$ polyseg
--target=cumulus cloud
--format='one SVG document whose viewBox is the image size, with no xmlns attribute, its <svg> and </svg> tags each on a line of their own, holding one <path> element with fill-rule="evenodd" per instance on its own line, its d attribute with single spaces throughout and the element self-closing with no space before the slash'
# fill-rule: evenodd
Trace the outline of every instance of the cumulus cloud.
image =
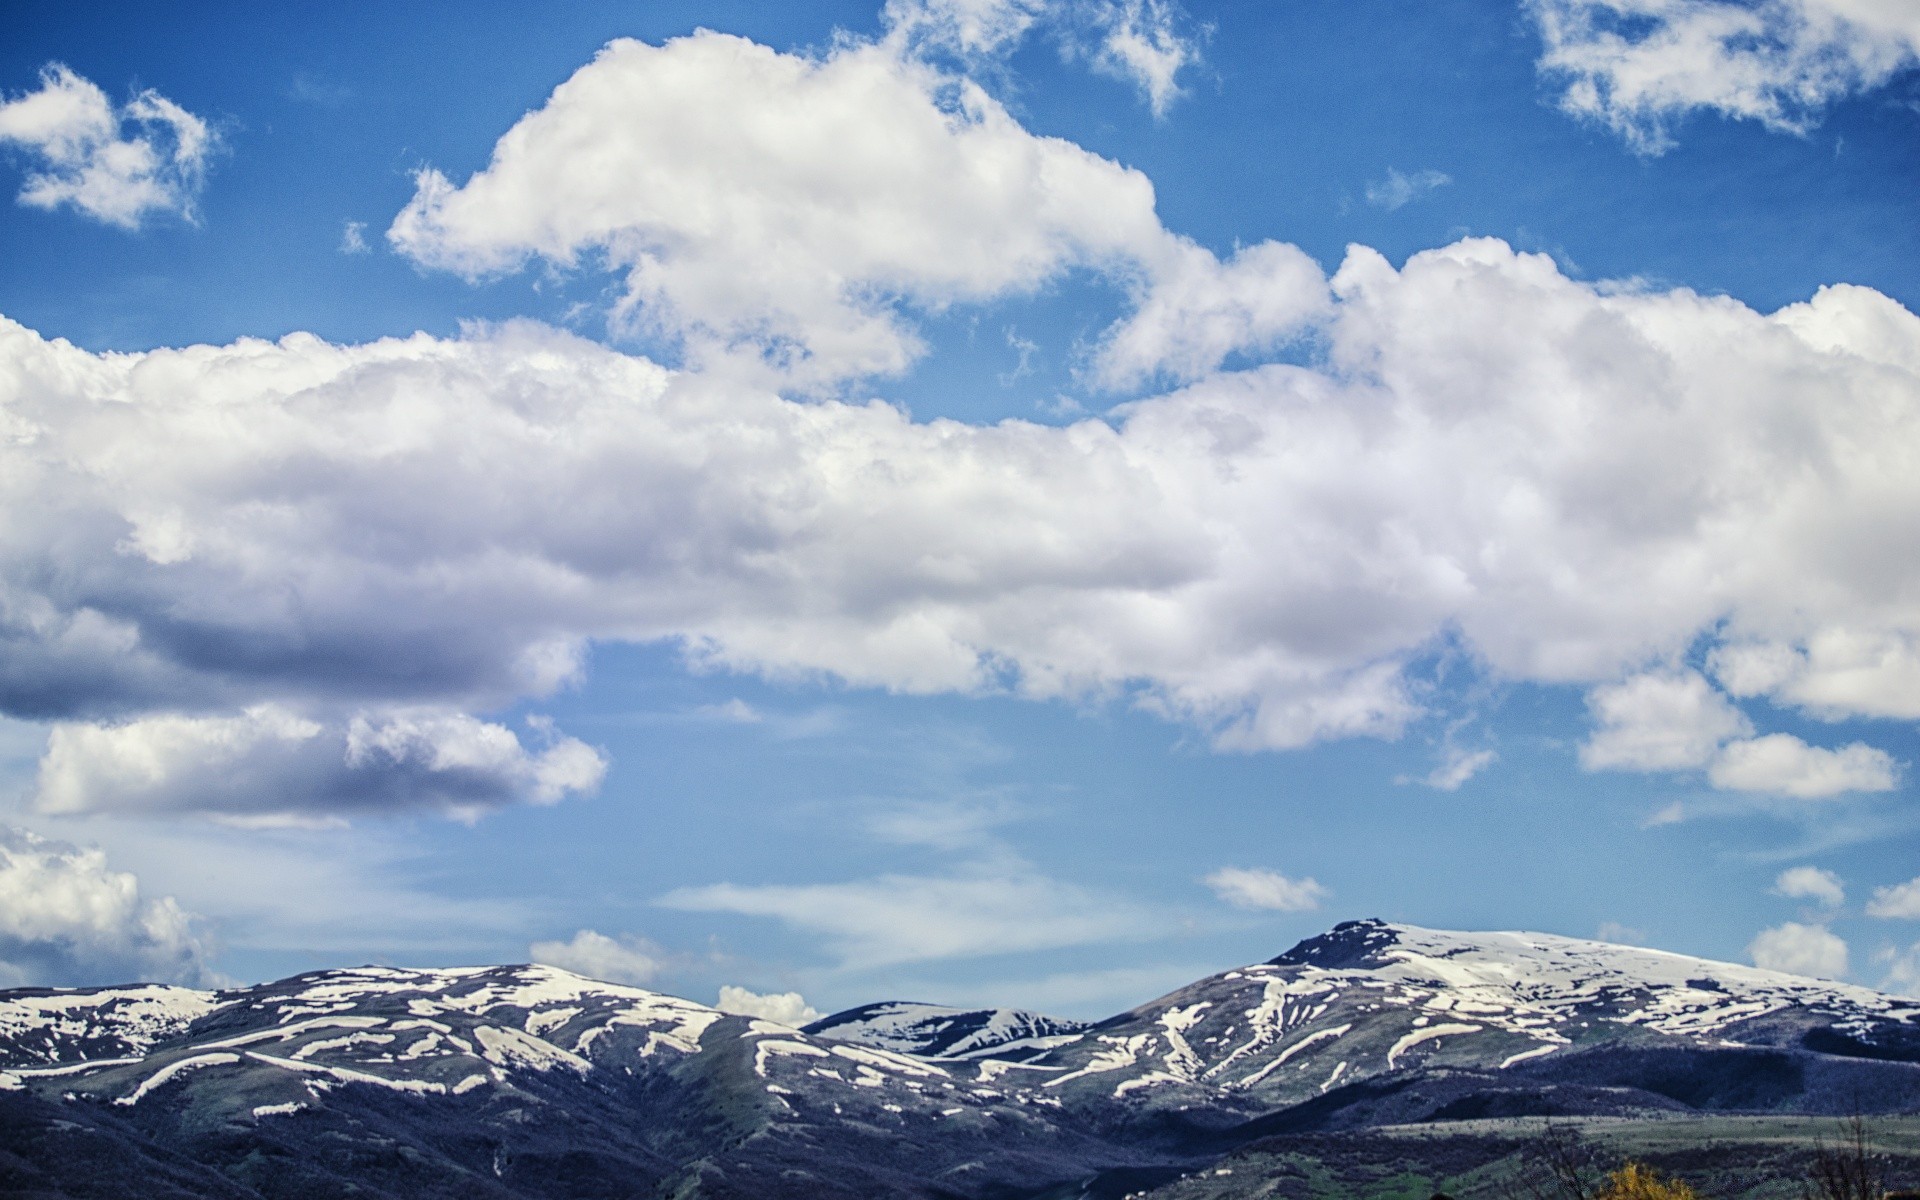
<svg viewBox="0 0 1920 1200">
<path fill-rule="evenodd" d="M 1748 945 L 1748 953 L 1755 965 L 1765 969 L 1829 979 L 1840 979 L 1846 975 L 1848 968 L 1848 947 L 1845 941 L 1822 926 L 1789 922 L 1763 931 Z"/>
<path fill-rule="evenodd" d="M 990 866 L 942 876 L 889 875 L 843 883 L 750 886 L 727 883 L 674 890 L 658 902 L 668 907 L 699 912 L 724 912 L 777 919 L 798 930 L 823 936 L 845 966 L 860 968 L 930 960 L 987 956 L 1145 937 L 1161 931 L 1161 922 L 1113 896 L 1058 881 L 1016 864 L 1010 868 Z"/>
<path fill-rule="evenodd" d="M 1833 872 L 1808 865 L 1790 868 L 1781 872 L 1775 881 L 1774 890 L 1776 894 L 1787 897 L 1814 900 L 1827 907 L 1837 907 L 1844 903 L 1845 896 L 1843 883 Z"/>
<path fill-rule="evenodd" d="M 1605 124 L 1641 153 L 1657 154 L 1672 146 L 1672 121 L 1697 109 L 1758 121 L 1772 129 L 1804 133 L 1832 101 L 1877 86 L 1920 61 L 1920 10 L 1900 0 L 1530 0 L 1526 4 L 1545 42 L 1539 69 L 1564 87 L 1559 103 L 1566 112 Z"/>
<path fill-rule="evenodd" d="M 809 1024 L 825 1015 L 807 1004 L 800 993 L 794 992 L 760 994 L 734 985 L 720 986 L 716 1007 L 727 1013 L 757 1018 L 796 1028 Z"/>
<path fill-rule="evenodd" d="M 34 163 L 17 198 L 21 204 L 50 210 L 67 205 L 98 221 L 132 231 L 151 215 L 171 212 L 191 221 L 215 138 L 206 122 L 150 88 L 116 106 L 101 88 L 60 63 L 51 63 L 41 70 L 40 88 L 0 103 L 0 145 L 21 149 Z"/>
<path fill-rule="evenodd" d="M 1835 750 L 1815 747 L 1789 734 L 1775 734 L 1728 744 L 1709 768 L 1708 777 L 1715 788 L 1774 794 L 1805 799 L 1818 799 L 1854 792 L 1885 792 L 1897 787 L 1898 771 L 1893 759 L 1884 751 L 1856 742 Z"/>
<path fill-rule="evenodd" d="M 1185 246 L 1162 267 L 1134 311 L 1109 332 L 1093 364 L 1097 381 L 1111 388 L 1126 388 L 1158 376 L 1187 381 L 1215 371 L 1230 354 L 1267 352 L 1310 330 L 1314 319 L 1324 316 L 1331 302 L 1325 277 L 1316 263 L 1296 246 L 1269 241 L 1241 248 L 1225 263 L 1198 246 Z"/>
<path fill-rule="evenodd" d="M 663 973 L 664 952 L 649 940 L 635 936 L 610 937 L 591 929 L 581 929 L 568 941 L 551 940 L 534 942 L 528 947 L 529 958 L 536 963 L 556 967 L 598 980 L 634 986 L 648 986 Z"/>
<path fill-rule="evenodd" d="M 570 268 L 589 256 L 626 275 L 622 319 L 682 342 L 690 361 L 706 365 L 744 358 L 776 367 L 787 380 L 814 384 L 905 369 L 923 347 L 897 306 L 928 310 L 1033 290 L 1074 265 L 1135 274 L 1176 252 L 1180 243 L 1160 226 L 1147 178 L 1068 142 L 1031 135 L 978 86 L 876 44 L 848 44 L 819 59 L 783 54 L 740 38 L 705 31 L 658 46 L 627 40 L 613 42 L 498 141 L 490 164 L 460 187 L 429 168 L 387 234 L 394 247 L 423 265 L 477 278 L 510 271 L 535 258 Z"/>
<path fill-rule="evenodd" d="M 1689 769 L 1707 764 L 1725 740 L 1753 732 L 1750 721 L 1696 671 L 1651 671 L 1589 692 L 1588 705 L 1597 727 L 1580 748 L 1580 761 L 1587 770 L 1618 769 L 1644 771 Z"/>
<path fill-rule="evenodd" d="M 1070 427 L 916 421 L 882 403 L 796 402 L 726 376 L 681 372 L 526 323 L 340 347 L 310 337 L 99 356 L 0 322 L 0 503 L 0 710 L 17 717 L 113 725 L 177 712 L 230 719 L 267 703 L 340 734 L 355 713 L 494 711 L 577 678 L 593 641 L 676 641 L 698 665 L 923 693 L 1008 691 L 1037 699 L 1120 697 L 1201 729 L 1222 749 L 1282 748 L 1345 735 L 1393 736 L 1423 710 L 1406 671 L 1441 644 L 1463 648 L 1494 678 L 1598 686 L 1588 764 L 1668 770 L 1747 730 L 1697 673 L 1628 673 L 1697 642 L 1814 649 L 1835 634 L 1905 643 L 1920 637 L 1920 566 L 1883 548 L 1920 535 L 1920 484 L 1905 449 L 1920 441 L 1920 320 L 1877 291 L 1841 285 L 1768 316 L 1726 298 L 1600 287 L 1566 279 L 1548 258 L 1478 239 L 1413 256 L 1401 269 L 1358 247 L 1332 279 L 1322 364 L 1229 371 Z M 1886 765 L 1870 751 L 1801 752 L 1761 738 L 1722 766 L 1722 782 L 1799 794 L 1878 784 Z M 1828 678 L 1820 713 L 1879 712 L 1886 686 L 1872 673 Z M 281 731 L 261 744 L 283 751 L 321 742 Z"/>
<path fill-rule="evenodd" d="M 1920 876 L 1901 884 L 1877 888 L 1865 909 L 1868 915 L 1881 918 L 1920 920 Z"/>
<path fill-rule="evenodd" d="M 47 840 L 27 831 L 0 826 L 0 988 L 34 985 L 79 986 L 144 981 L 202 985 L 211 981 L 206 946 L 195 919 L 170 897 L 143 898 L 135 875 L 109 870 L 103 852 Z"/>
<path fill-rule="evenodd" d="M 1310 877 L 1295 879 L 1269 869 L 1226 866 L 1208 875 L 1203 881 L 1223 901 L 1239 908 L 1291 912 L 1317 910 L 1329 890 Z"/>
<path fill-rule="evenodd" d="M 1455 792 L 1473 777 L 1498 760 L 1498 753 L 1488 748 L 1472 752 L 1449 746 L 1440 763 L 1420 782 L 1439 791 Z"/>
<path fill-rule="evenodd" d="M 519 801 L 545 804 L 597 787 L 606 765 L 598 751 L 535 718 L 529 728 L 542 747 L 532 753 L 511 729 L 461 713 L 413 710 L 358 715 L 330 726 L 268 702 L 230 716 L 153 715 L 116 723 L 61 722 L 53 726 L 39 770 L 35 803 L 42 812 L 207 813 L 231 819 L 328 820 L 343 812 L 428 807 L 469 818 L 491 808 Z"/>
<path fill-rule="evenodd" d="M 1425 169 L 1408 174 L 1389 167 L 1385 180 L 1368 182 L 1364 194 L 1369 205 L 1389 211 L 1394 211 L 1452 182 L 1451 177 L 1435 169 Z"/>
</svg>

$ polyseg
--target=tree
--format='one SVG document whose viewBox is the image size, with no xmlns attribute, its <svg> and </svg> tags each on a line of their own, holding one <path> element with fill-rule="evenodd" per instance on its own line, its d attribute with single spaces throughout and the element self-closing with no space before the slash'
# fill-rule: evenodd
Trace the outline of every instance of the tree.
<svg viewBox="0 0 1920 1200">
<path fill-rule="evenodd" d="M 1807 1200 L 1880 1200 L 1885 1190 L 1885 1163 L 1874 1151 L 1864 1118 L 1857 1113 L 1842 1124 L 1838 1141 L 1830 1145 L 1825 1139 L 1816 1139 L 1814 1156 L 1802 1191 Z"/>
<path fill-rule="evenodd" d="M 1662 1178 L 1652 1169 L 1638 1162 L 1629 1161 L 1608 1176 L 1597 1200 L 1696 1200 L 1696 1195 L 1691 1187 L 1682 1181 Z"/>
</svg>

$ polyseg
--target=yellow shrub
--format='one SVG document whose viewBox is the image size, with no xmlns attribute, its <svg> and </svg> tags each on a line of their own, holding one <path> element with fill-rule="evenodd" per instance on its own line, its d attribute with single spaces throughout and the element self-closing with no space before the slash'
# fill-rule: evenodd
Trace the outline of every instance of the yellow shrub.
<svg viewBox="0 0 1920 1200">
<path fill-rule="evenodd" d="M 1696 1200 L 1696 1195 L 1690 1186 L 1681 1181 L 1663 1179 L 1652 1169 L 1636 1162 L 1629 1162 L 1610 1174 L 1594 1200 Z"/>
</svg>

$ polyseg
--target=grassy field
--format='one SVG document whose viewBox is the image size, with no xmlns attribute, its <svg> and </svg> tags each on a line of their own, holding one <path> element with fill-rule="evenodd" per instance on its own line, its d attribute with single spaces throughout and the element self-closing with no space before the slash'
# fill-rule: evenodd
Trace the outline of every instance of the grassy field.
<svg viewBox="0 0 1920 1200">
<path fill-rule="evenodd" d="M 1265 1196 L 1296 1200 L 1426 1200 L 1438 1191 L 1463 1200 L 1537 1200 L 1526 1165 L 1529 1149 L 1537 1149 L 1547 1126 L 1539 1119 L 1527 1118 L 1389 1127 L 1353 1132 L 1276 1137 L 1249 1146 L 1217 1162 L 1167 1181 L 1113 1178 L 1091 1187 L 1086 1195 L 1104 1200 L 1224 1200 Z M 1809 1166 L 1819 1144 L 1835 1145 L 1843 1135 L 1842 1122 L 1831 1118 L 1720 1116 L 1648 1120 L 1597 1118 L 1554 1122 L 1578 1135 L 1602 1164 L 1638 1160 L 1691 1184 L 1703 1200 L 1796 1200 L 1803 1195 Z M 1920 1186 L 1920 1115 L 1867 1118 L 1866 1127 L 1893 1189 Z"/>
</svg>

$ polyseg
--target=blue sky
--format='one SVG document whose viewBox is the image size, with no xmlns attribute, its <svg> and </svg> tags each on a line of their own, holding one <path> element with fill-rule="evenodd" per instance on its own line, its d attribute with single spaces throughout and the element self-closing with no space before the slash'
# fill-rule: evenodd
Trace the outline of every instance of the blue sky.
<svg viewBox="0 0 1920 1200">
<path fill-rule="evenodd" d="M 1525 3 L 1160 5 L 1147 0 L 895 0 L 889 5 L 650 4 L 256 11 L 16 5 L 0 58 L 0 316 L 7 534 L 0 542 L 0 983 L 255 979 L 340 963 L 542 960 L 708 1000 L 724 985 L 825 1010 L 879 998 L 1008 1003 L 1099 1016 L 1355 916 L 1613 938 L 1913 991 L 1920 983 L 1920 830 L 1912 799 L 1920 699 L 1920 26 L 1897 0 L 1529 0 Z"/>
</svg>

